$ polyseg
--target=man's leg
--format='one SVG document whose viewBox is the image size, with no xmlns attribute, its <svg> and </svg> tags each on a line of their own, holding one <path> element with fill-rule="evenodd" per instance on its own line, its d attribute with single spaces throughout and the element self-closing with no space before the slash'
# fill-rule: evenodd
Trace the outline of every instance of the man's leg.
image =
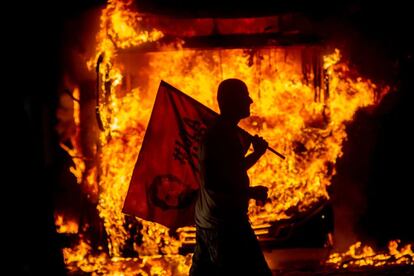
<svg viewBox="0 0 414 276">
<path fill-rule="evenodd" d="M 190 276 L 210 276 L 214 275 L 212 271 L 214 270 L 211 260 L 209 249 L 208 239 L 209 233 L 208 229 L 202 229 L 197 227 L 196 232 L 196 244 L 192 261 L 192 265 L 190 269 Z"/>
<path fill-rule="evenodd" d="M 245 235 L 246 247 L 245 251 L 247 254 L 247 258 L 250 259 L 249 266 L 254 274 L 251 275 L 264 276 L 271 276 L 272 273 L 264 257 L 262 250 L 255 234 L 249 222 L 245 227 Z"/>
<path fill-rule="evenodd" d="M 244 223 L 242 221 L 240 224 L 229 226 L 219 232 L 217 261 L 220 272 L 219 275 L 223 275 L 252 276 L 250 275 L 259 276 L 271 276 L 272 274 L 268 266 L 256 237 L 248 221 Z"/>
</svg>

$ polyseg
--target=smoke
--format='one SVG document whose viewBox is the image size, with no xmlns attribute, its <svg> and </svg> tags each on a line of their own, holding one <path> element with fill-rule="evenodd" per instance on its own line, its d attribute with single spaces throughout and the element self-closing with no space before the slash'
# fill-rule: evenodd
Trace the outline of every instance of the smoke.
<svg viewBox="0 0 414 276">
<path fill-rule="evenodd" d="M 413 146 L 412 124 L 413 82 L 413 44 L 409 40 L 408 29 L 409 8 L 403 3 L 383 4 L 371 1 L 355 2 L 338 11 L 334 14 L 321 12 L 312 17 L 314 30 L 327 38 L 328 45 L 340 48 L 343 55 L 350 61 L 352 68 L 362 76 L 370 79 L 381 88 L 387 85 L 392 89 L 374 108 L 361 110 L 355 114 L 354 120 L 347 125 L 348 138 L 343 145 L 343 155 L 337 162 L 337 173 L 332 181 L 331 194 L 334 212 L 334 247 L 339 251 L 346 249 L 357 240 L 376 246 L 385 246 L 390 239 L 400 239 L 405 242 L 414 241 L 414 229 L 410 222 L 414 208 L 409 197 L 413 194 L 413 181 L 411 173 L 413 166 Z"/>
<path fill-rule="evenodd" d="M 337 162 L 337 173 L 334 177 L 332 183 L 332 201 L 334 212 L 334 242 L 336 249 L 341 250 L 348 248 L 349 245 L 361 239 L 360 234 L 357 228 L 361 218 L 367 210 L 367 204 L 366 185 L 372 172 L 372 155 L 374 150 L 378 127 L 373 117 L 367 111 L 361 110 L 355 116 L 354 120 L 347 125 L 348 140 L 343 144 L 343 149 L 344 155 Z"/>
<path fill-rule="evenodd" d="M 344 155 L 337 161 L 337 172 L 332 182 L 332 201 L 334 210 L 335 228 L 334 236 L 336 250 L 342 251 L 358 240 L 379 247 L 384 247 L 391 239 L 400 239 L 404 242 L 412 242 L 414 238 L 414 228 L 410 222 L 414 208 L 410 198 L 413 193 L 413 181 L 411 173 L 413 166 L 412 158 L 413 154 L 413 148 L 411 144 L 413 140 L 412 129 L 412 109 L 408 103 L 412 103 L 413 80 L 409 76 L 413 70 L 412 59 L 407 59 L 397 75 L 399 85 L 383 98 L 377 107 L 358 111 L 353 121 L 347 125 L 348 138 L 343 147 Z"/>
</svg>

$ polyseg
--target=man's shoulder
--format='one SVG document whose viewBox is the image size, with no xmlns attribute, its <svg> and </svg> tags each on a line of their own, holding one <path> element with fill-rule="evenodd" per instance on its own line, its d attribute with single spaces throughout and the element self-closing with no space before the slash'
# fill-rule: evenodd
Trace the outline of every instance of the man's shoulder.
<svg viewBox="0 0 414 276">
<path fill-rule="evenodd" d="M 217 141 L 215 140 L 221 141 L 232 140 L 234 137 L 236 133 L 235 133 L 234 129 L 230 128 L 224 124 L 220 124 L 220 122 L 218 122 L 214 124 L 209 128 L 208 128 L 205 134 L 205 141 Z"/>
</svg>

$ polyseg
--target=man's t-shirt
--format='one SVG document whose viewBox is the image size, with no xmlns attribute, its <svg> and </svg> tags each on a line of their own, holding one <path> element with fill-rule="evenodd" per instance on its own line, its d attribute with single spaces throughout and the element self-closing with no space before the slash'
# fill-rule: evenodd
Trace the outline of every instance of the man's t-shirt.
<svg viewBox="0 0 414 276">
<path fill-rule="evenodd" d="M 200 227 L 209 229 L 228 224 L 236 224 L 247 219 L 249 179 L 245 167 L 244 162 L 246 150 L 242 145 L 240 134 L 238 127 L 219 117 L 215 123 L 206 133 L 202 141 L 200 149 L 200 166 L 201 176 L 199 197 L 196 204 L 195 211 L 195 223 Z"/>
</svg>

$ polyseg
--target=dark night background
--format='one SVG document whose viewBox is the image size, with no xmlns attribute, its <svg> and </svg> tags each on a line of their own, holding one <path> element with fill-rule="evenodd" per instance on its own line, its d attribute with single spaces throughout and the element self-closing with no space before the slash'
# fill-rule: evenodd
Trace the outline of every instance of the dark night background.
<svg viewBox="0 0 414 276">
<path fill-rule="evenodd" d="M 414 76 L 413 65 L 414 55 L 412 38 L 414 34 L 412 26 L 413 11 L 405 1 L 332 1 L 332 5 L 321 1 L 274 1 L 286 3 L 272 5 L 263 0 L 246 2 L 228 1 L 225 7 L 220 5 L 221 1 L 147 1 L 141 1 L 141 7 L 153 12 L 182 14 L 193 13 L 207 16 L 216 14 L 233 16 L 262 15 L 284 12 L 298 11 L 303 13 L 315 22 L 316 30 L 337 43 L 345 46 L 347 57 L 360 73 L 378 83 L 388 83 L 397 87 L 396 93 L 388 94 L 377 110 L 369 112 L 358 112 L 354 123 L 348 126 L 349 138 L 344 147 L 345 154 L 338 162 L 338 174 L 333 183 L 333 200 L 342 203 L 346 202 L 358 209 L 353 230 L 357 236 L 381 246 L 393 238 L 414 242 L 413 207 L 413 113 Z M 11 8 L 15 13 L 11 22 L 17 24 L 10 33 L 9 41 L 14 58 L 10 68 L 12 73 L 8 90 L 13 93 L 13 109 L 6 118 L 12 118 L 10 126 L 6 126 L 10 131 L 8 149 L 12 152 L 7 173 L 13 180 L 10 184 L 11 190 L 6 196 L 17 200 L 12 208 L 8 207 L 3 225 L 7 225 L 11 247 L 8 253 L 12 260 L 14 275 L 63 275 L 64 271 L 59 238 L 54 234 L 53 215 L 54 194 L 57 188 L 56 171 L 66 157 L 57 145 L 57 138 L 53 130 L 58 82 L 62 72 L 61 55 L 64 24 L 68 20 L 78 17 L 86 10 L 102 6 L 105 1 L 91 0 L 76 0 L 53 3 L 28 2 Z"/>
</svg>

